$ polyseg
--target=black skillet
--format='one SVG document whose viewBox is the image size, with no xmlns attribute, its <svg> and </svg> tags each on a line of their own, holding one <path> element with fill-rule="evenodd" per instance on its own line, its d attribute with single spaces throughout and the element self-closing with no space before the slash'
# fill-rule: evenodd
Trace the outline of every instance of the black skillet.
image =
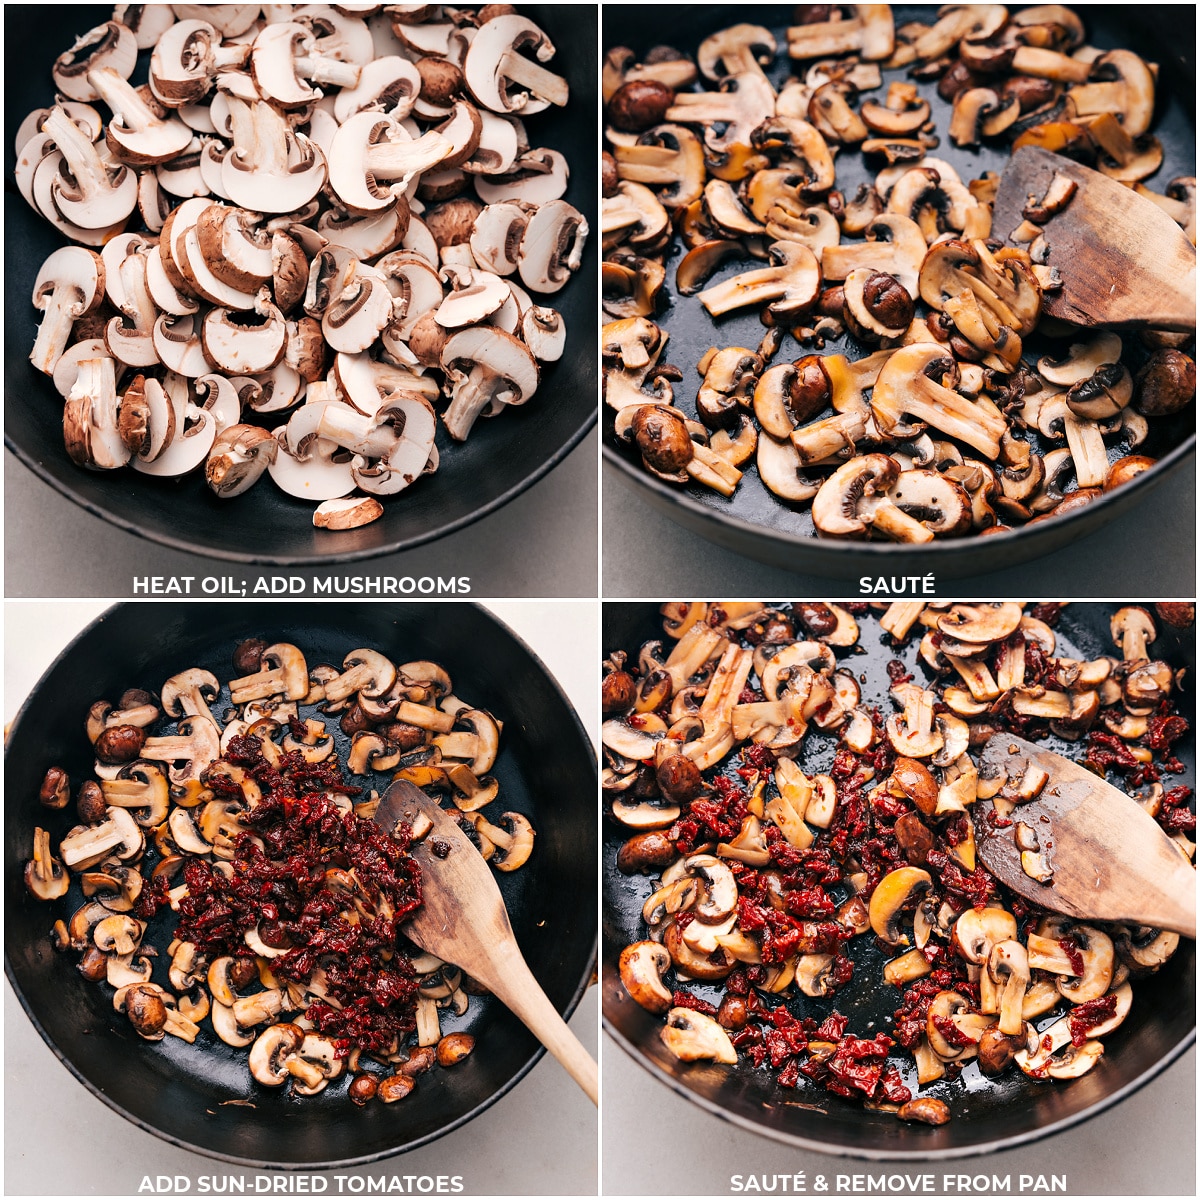
<svg viewBox="0 0 1200 1200">
<path fill-rule="evenodd" d="M 94 473 L 73 466 L 64 452 L 61 427 L 62 400 L 51 382 L 28 364 L 39 315 L 28 302 L 38 267 L 65 239 L 29 208 L 12 181 L 15 133 L 28 111 L 54 102 L 50 66 L 78 34 L 111 18 L 112 6 L 74 5 L 55 7 L 52 21 L 43 5 L 6 6 L 5 121 L 5 443 L 27 467 L 65 496 L 126 531 L 176 549 L 239 562 L 287 565 L 357 561 L 410 548 L 458 530 L 507 503 L 557 465 L 582 439 L 595 420 L 596 249 L 589 245 L 582 270 L 547 302 L 563 313 L 569 337 L 562 361 L 545 366 L 537 395 L 527 404 L 478 423 L 465 445 L 453 445 L 439 426 L 440 469 L 385 505 L 384 517 L 361 529 L 334 533 L 312 527 L 312 505 L 283 494 L 268 478 L 234 501 L 218 501 L 196 472 L 178 481 L 154 479 L 129 470 Z M 567 156 L 572 176 L 565 199 L 590 216 L 596 190 L 596 9 L 532 4 L 522 9 L 548 34 L 558 50 L 550 65 L 569 80 L 572 98 L 566 110 L 549 110 L 530 119 L 529 131 L 536 144 L 557 148 Z M 132 79 L 143 82 L 149 55 L 144 53 Z"/>
<path fill-rule="evenodd" d="M 191 665 L 205 666 L 227 682 L 233 646 L 247 636 L 294 641 L 311 663 L 335 662 L 359 645 L 378 648 L 398 662 L 429 658 L 445 665 L 460 696 L 496 714 L 506 722 L 494 774 L 500 782 L 499 812 L 511 808 L 529 815 L 537 833 L 536 851 L 523 869 L 500 877 L 501 889 L 528 964 L 560 1013 L 572 1013 L 589 981 L 595 957 L 595 757 L 589 740 L 564 694 L 527 646 L 496 618 L 471 604 L 325 605 L 132 604 L 115 607 L 87 628 L 48 670 L 11 725 L 6 758 L 5 883 L 6 972 L 26 1012 L 54 1053 L 91 1092 L 136 1125 L 186 1149 L 256 1168 L 319 1168 L 361 1164 L 426 1143 L 468 1121 L 516 1085 L 543 1052 L 518 1020 L 493 998 L 474 999 L 460 1026 L 476 1036 L 476 1052 L 453 1071 L 430 1071 L 404 1104 L 355 1107 L 347 1097 L 345 1077 L 306 1103 L 252 1082 L 243 1052 L 226 1047 L 206 1025 L 194 1046 L 172 1038 L 148 1044 L 112 1009 L 112 988 L 86 982 L 73 967 L 78 955 L 53 952 L 48 935 L 54 918 L 73 912 L 80 899 L 77 884 L 63 900 L 47 906 L 28 895 L 20 877 L 39 823 L 57 840 L 74 822 L 74 805 L 57 814 L 40 807 L 35 797 L 44 769 L 55 763 L 67 769 L 76 788 L 89 773 L 90 754 L 81 726 L 90 702 L 135 685 L 157 690 L 168 675 Z M 163 953 L 171 935 L 170 914 L 163 914 L 148 934 Z M 253 1107 L 224 1103 L 245 1098 Z"/>
<path fill-rule="evenodd" d="M 705 1109 L 747 1129 L 808 1150 L 869 1159 L 945 1159 L 996 1151 L 1061 1131 L 1114 1104 L 1142 1086 L 1182 1054 L 1194 1042 L 1195 944 L 1186 940 L 1158 975 L 1134 981 L 1134 1005 L 1122 1028 L 1105 1040 L 1106 1055 L 1090 1073 L 1066 1086 L 1041 1084 L 1014 1070 L 991 1082 L 972 1063 L 956 1083 L 939 1083 L 921 1092 L 943 1098 L 952 1110 L 951 1122 L 939 1128 L 907 1124 L 833 1096 L 805 1080 L 794 1092 L 775 1087 L 771 1073 L 744 1062 L 733 1068 L 676 1061 L 658 1039 L 662 1022 L 630 1000 L 619 983 L 616 961 L 622 947 L 645 936 L 640 910 L 653 885 L 647 877 L 625 877 L 615 869 L 615 855 L 623 839 L 620 829 L 608 818 L 603 845 L 603 1010 L 606 1029 L 620 1045 L 661 1081 Z M 856 969 L 854 981 L 837 997 L 836 1008 L 850 1018 L 849 1029 L 865 1036 L 887 1031 L 901 994 L 881 981 L 884 958 L 867 937 L 849 943 Z M 921 683 L 929 678 L 917 655 L 917 639 L 895 648 L 872 616 L 859 617 L 863 654 L 838 653 L 839 662 L 867 675 L 862 702 L 892 712 L 885 664 L 898 657 Z M 1056 628 L 1060 653 L 1092 657 L 1113 652 L 1108 622 L 1115 605 L 1068 606 Z M 620 648 L 635 654 L 643 641 L 663 638 L 661 619 L 652 605 L 606 604 L 603 632 L 605 653 Z M 1195 630 L 1178 631 L 1159 622 L 1160 635 L 1151 650 L 1176 666 L 1186 666 L 1183 714 L 1194 718 L 1193 678 L 1195 665 Z M 801 762 L 808 771 L 827 771 L 832 761 L 835 739 L 809 732 Z M 1196 785 L 1195 731 L 1178 744 L 1184 775 L 1164 777 L 1167 786 Z M 828 1002 L 800 999 L 788 1005 L 799 1016 L 828 1012 Z M 1079 746 L 1050 738 L 1047 747 L 1076 759 Z M 710 999 L 719 993 L 690 983 L 691 990 Z"/>
<path fill-rule="evenodd" d="M 668 485 L 647 473 L 634 449 L 619 444 L 612 433 L 612 409 L 604 409 L 604 455 L 610 477 L 619 478 L 672 520 L 725 548 L 779 567 L 844 579 L 870 574 L 933 572 L 947 579 L 1013 566 L 1048 553 L 1089 534 L 1131 508 L 1194 456 L 1195 410 L 1190 405 L 1172 418 L 1151 420 L 1148 441 L 1134 452 L 1159 459 L 1156 466 L 1073 514 L 983 538 L 939 540 L 923 548 L 892 543 L 817 540 L 808 506 L 788 505 L 766 489 L 750 465 L 731 499 L 698 485 Z M 1161 64 L 1154 132 L 1164 146 L 1164 167 L 1147 183 L 1160 192 L 1174 176 L 1194 174 L 1195 157 L 1195 6 L 1085 6 L 1079 9 L 1091 42 L 1100 48 L 1127 47 Z M 792 71 L 783 30 L 791 23 L 791 9 L 778 6 L 747 10 L 733 5 L 706 5 L 692 9 L 686 27 L 679 25 L 678 10 L 668 6 L 606 8 L 602 47 L 627 45 L 640 56 L 658 43 L 693 53 L 709 33 L 747 20 L 771 28 L 782 48 L 767 73 L 777 87 Z M 667 259 L 666 309 L 653 319 L 670 335 L 663 359 L 682 369 L 683 381 L 672 385 L 680 407 L 692 414 L 700 381 L 694 365 L 710 346 L 758 346 L 764 332 L 756 310 L 749 309 L 713 320 L 693 297 L 679 297 L 673 282 L 682 251 L 676 243 Z M 1001 172 L 1009 154 L 1001 144 L 971 150 L 954 147 L 946 134 L 951 107 L 937 96 L 934 84 L 920 84 L 921 95 L 930 101 L 941 144 L 932 154 L 954 164 L 964 182 L 988 170 Z M 837 188 L 849 197 L 879 169 L 867 170 L 862 153 L 851 151 L 837 155 Z M 931 6 L 893 5 L 896 22 L 935 19 Z M 753 263 L 737 259 L 725 264 L 709 281 L 714 283 L 751 268 Z M 850 338 L 830 340 L 820 353 L 864 353 Z M 786 361 L 809 352 L 789 337 L 775 361 Z M 907 78 L 904 70 L 883 72 L 884 87 L 871 96 L 881 96 L 890 80 Z M 1053 347 L 1045 340 L 1030 343 L 1030 354 L 1051 352 Z M 1128 452 L 1111 445 L 1110 461 Z M 1135 366 L 1145 355 L 1139 348 L 1130 358 Z M 807 64 L 794 64 L 801 75 Z"/>
</svg>

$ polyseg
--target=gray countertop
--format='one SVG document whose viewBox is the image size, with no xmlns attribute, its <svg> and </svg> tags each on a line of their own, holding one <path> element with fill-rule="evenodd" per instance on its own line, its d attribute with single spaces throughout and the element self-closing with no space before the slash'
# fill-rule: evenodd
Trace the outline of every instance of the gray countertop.
<svg viewBox="0 0 1200 1200">
<path fill-rule="evenodd" d="M 5 452 L 5 593 L 7 597 L 133 596 L 133 576 L 227 576 L 252 581 L 262 574 L 361 576 L 470 577 L 472 596 L 595 597 L 597 590 L 597 434 L 595 430 L 555 469 L 509 504 L 460 531 L 413 550 L 341 567 L 257 568 L 181 553 L 132 535 L 90 514 L 41 481 L 10 452 Z"/>
<path fill-rule="evenodd" d="M 1196 587 L 1196 505 L 1194 458 L 1169 477 L 1146 501 L 1097 532 L 1044 557 L 1016 567 L 955 580 L 939 581 L 938 594 L 943 597 L 996 595 L 1000 597 L 1068 595 L 1071 599 L 1107 598 L 1128 589 L 1153 598 L 1193 598 Z M 606 532 L 601 584 L 605 597 L 661 597 L 668 593 L 694 597 L 745 597 L 757 594 L 812 596 L 833 592 L 843 597 L 857 595 L 857 584 L 797 573 L 763 564 L 713 544 L 661 514 L 612 467 L 604 467 L 603 527 Z"/>
<path fill-rule="evenodd" d="M 187 1175 L 195 1194 L 199 1177 L 245 1176 L 247 1194 L 254 1194 L 254 1176 L 268 1173 L 242 1169 L 173 1147 L 126 1122 L 78 1083 L 44 1044 L 6 983 L 4 994 L 5 1039 L 4 1188 L 5 1195 L 135 1195 L 144 1175 Z M 324 1191 L 337 1195 L 336 1174 L 388 1180 L 393 1176 L 461 1175 L 463 1194 L 595 1195 L 597 1188 L 597 1112 L 556 1062 L 546 1055 L 511 1092 L 460 1130 L 413 1152 L 364 1167 L 313 1173 L 329 1180 Z M 509 601 L 488 606 L 533 648 L 569 696 L 589 732 L 597 731 L 599 716 L 595 684 L 598 613 L 595 603 Z M 8 721 L 53 658 L 81 628 L 107 607 L 97 601 L 11 602 L 5 606 L 5 717 Z M 570 1023 L 577 1036 L 594 1054 L 598 1043 L 598 988 L 587 991 Z M 369 1189 L 348 1182 L 345 1193 Z M 404 1193 L 427 1190 L 413 1182 Z"/>
<path fill-rule="evenodd" d="M 986 1188 L 986 1194 L 1032 1194 L 1033 1188 L 1020 1189 L 1020 1175 L 1066 1176 L 1066 1195 L 1196 1195 L 1196 1087 L 1195 1048 L 1128 1100 L 1065 1133 L 1016 1149 L 942 1163 L 873 1162 L 806 1152 L 745 1131 L 699 1108 L 653 1077 L 610 1038 L 604 1038 L 604 1095 L 621 1098 L 604 1109 L 603 1183 L 606 1195 L 729 1195 L 732 1175 L 787 1176 L 790 1184 L 740 1189 L 762 1193 L 795 1191 L 793 1175 L 804 1172 L 807 1194 L 848 1192 L 834 1183 L 837 1175 L 933 1174 L 935 1194 L 970 1193 L 975 1189 L 943 1186 L 943 1175 L 1010 1176 L 1011 1189 Z M 1151 1160 L 1134 1151 L 1133 1147 L 1154 1146 Z M 823 1174 L 828 1186 L 821 1190 L 814 1183 Z M 909 1195 L 916 1189 L 905 1187 L 896 1190 Z"/>
</svg>

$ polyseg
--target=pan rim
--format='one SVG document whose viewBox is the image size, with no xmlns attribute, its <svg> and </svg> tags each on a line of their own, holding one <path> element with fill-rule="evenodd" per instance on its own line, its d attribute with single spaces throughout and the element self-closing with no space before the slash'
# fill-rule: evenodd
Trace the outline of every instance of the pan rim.
<svg viewBox="0 0 1200 1200">
<path fill-rule="evenodd" d="M 961 1160 L 1028 1145 L 1066 1132 L 1118 1104 L 1152 1082 L 1187 1053 L 1197 1041 L 1194 983 L 1183 990 L 1181 1010 L 1190 1022 L 1156 1058 L 1119 1085 L 1075 1111 L 1028 1128 L 962 1145 L 944 1146 L 917 1145 L 878 1147 L 841 1140 L 837 1131 L 826 1137 L 808 1130 L 765 1125 L 744 1112 L 731 1110 L 720 1103 L 728 1085 L 720 1085 L 715 1099 L 691 1088 L 688 1079 L 706 1064 L 680 1064 L 678 1074 L 660 1064 L 642 1047 L 657 1040 L 622 1018 L 628 1011 L 644 1021 L 647 1016 L 631 1001 L 617 1003 L 617 992 L 623 993 L 616 969 L 618 952 L 627 940 L 616 932 L 628 912 L 627 901 L 613 889 L 613 880 L 619 877 L 610 849 L 621 840 L 620 830 L 613 832 L 614 823 L 606 821 L 602 866 L 603 938 L 601 967 L 602 997 L 602 1025 L 605 1033 L 654 1078 L 685 1100 L 741 1129 L 780 1144 L 841 1159 L 901 1163 Z M 610 601 L 612 630 L 606 618 L 604 652 L 624 643 L 612 640 L 619 628 L 637 644 L 651 627 L 661 630 L 656 602 L 634 599 Z M 1149 604 L 1151 600 L 1108 600 L 1071 603 L 1070 608 L 1097 609 L 1108 617 L 1124 604 Z M 1177 663 L 1190 671 L 1196 647 L 1194 626 L 1179 632 L 1190 644 L 1186 661 Z M 638 613 L 642 622 L 632 634 L 625 622 Z M 771 1107 L 772 1093 L 768 1090 L 761 1098 L 764 1111 Z M 1194 789 L 1194 781 L 1185 774 L 1179 780 Z M 1194 722 L 1194 711 L 1185 707 L 1184 716 Z M 809 1115 L 801 1113 L 797 1121 L 813 1121 Z M 919 1135 L 922 1126 L 912 1125 L 910 1131 Z M 773 1094 L 776 1104 L 781 1098 L 777 1088 Z"/>
<path fill-rule="evenodd" d="M 739 538 L 753 537 L 833 563 L 855 557 L 875 557 L 880 563 L 908 561 L 908 565 L 949 562 L 982 543 L 1003 546 L 1021 545 L 1031 550 L 1030 559 L 1052 552 L 1054 545 L 1038 546 L 1037 542 L 1052 540 L 1059 544 L 1070 531 L 1085 536 L 1102 531 L 1119 513 L 1093 526 L 1097 513 L 1118 503 L 1125 510 L 1142 505 L 1149 494 L 1195 456 L 1197 436 L 1194 432 L 1151 467 L 1120 488 L 1105 493 L 1085 507 L 1036 525 L 1027 524 L 986 538 L 974 537 L 938 540 L 920 545 L 881 541 L 849 541 L 816 537 L 758 524 L 702 502 L 688 492 L 673 488 L 636 467 L 605 439 L 602 450 L 605 464 L 616 469 L 629 487 L 644 489 L 660 502 L 672 520 L 681 523 L 674 510 L 681 509 L 697 520 L 707 538 L 709 528 L 722 529 Z M 738 553 L 753 554 L 744 548 Z M 781 502 L 780 509 L 791 509 Z"/>
<path fill-rule="evenodd" d="M 578 447 L 597 422 L 598 414 L 594 406 L 586 412 L 582 423 L 558 449 L 519 481 L 480 507 L 453 520 L 405 538 L 379 546 L 360 550 L 308 555 L 256 553 L 196 544 L 165 532 L 145 528 L 119 512 L 106 508 L 76 491 L 69 479 L 60 478 L 18 444 L 7 429 L 4 436 L 5 447 L 40 480 L 66 499 L 98 518 L 130 535 L 181 553 L 250 566 L 311 567 L 357 563 L 411 550 L 456 533 L 503 508 L 554 470 Z"/>
<path fill-rule="evenodd" d="M 834 1143 L 761 1125 L 698 1094 L 642 1054 L 604 1013 L 602 1020 L 604 1031 L 628 1055 L 661 1083 L 702 1109 L 746 1131 L 792 1147 L 835 1157 L 875 1161 L 942 1161 L 980 1156 L 1029 1144 L 1064 1132 L 1096 1116 L 1138 1091 L 1180 1058 L 1196 1041 L 1195 1025 L 1170 1051 L 1135 1078 L 1086 1108 L 1050 1124 L 970 1146 L 930 1149 L 879 1149 Z"/>
<path fill-rule="evenodd" d="M 126 1109 L 83 1074 L 48 1033 L 26 999 L 10 954 L 6 935 L 4 954 L 5 975 L 19 1004 L 47 1048 L 78 1082 L 112 1111 L 155 1138 L 202 1157 L 250 1168 L 277 1171 L 317 1171 L 364 1165 L 405 1154 L 437 1140 L 468 1123 L 511 1091 L 534 1067 L 546 1053 L 544 1045 L 537 1044 L 526 1061 L 495 1092 L 441 1128 L 397 1146 L 349 1158 L 296 1163 L 249 1158 L 214 1150 L 161 1130 Z M 511 638 L 547 681 L 571 718 L 568 727 L 587 749 L 589 759 L 595 764 L 595 747 L 577 711 L 557 679 L 531 647 L 505 621 L 477 600 L 444 600 L 440 602 L 471 607 Z M 22 702 L 10 726 L 4 757 L 7 764 L 9 749 L 31 703 L 47 679 L 80 644 L 115 613 L 139 604 L 135 601 L 115 602 L 90 621 L 54 659 Z M 591 937 L 584 969 L 560 1015 L 569 1021 L 588 990 L 599 948 L 598 928 Z"/>
</svg>

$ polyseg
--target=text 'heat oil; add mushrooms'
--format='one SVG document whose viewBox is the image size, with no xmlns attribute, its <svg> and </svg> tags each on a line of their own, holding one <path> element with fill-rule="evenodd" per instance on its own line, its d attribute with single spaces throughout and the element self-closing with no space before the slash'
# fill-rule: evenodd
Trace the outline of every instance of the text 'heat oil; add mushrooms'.
<svg viewBox="0 0 1200 1200">
<path fill-rule="evenodd" d="M 606 118 L 602 203 L 605 395 L 616 439 L 656 478 L 734 495 L 749 470 L 785 504 L 809 507 L 817 537 L 921 542 L 996 532 L 1082 507 L 1155 463 L 1140 448 L 1152 421 L 1191 404 L 1196 387 L 1190 335 L 1151 330 L 1123 335 L 1071 326 L 1043 315 L 1043 297 L 1060 285 L 1050 264 L 1047 221 L 1070 204 L 1077 184 L 1057 174 L 1043 196 L 1029 196 L 1018 230 L 992 229 L 992 208 L 1000 176 L 971 165 L 978 148 L 1041 146 L 1086 163 L 1157 204 L 1195 241 L 1195 176 L 1148 185 L 1164 163 L 1164 148 L 1152 130 L 1158 67 L 1126 49 L 1102 50 L 1087 41 L 1083 19 L 1064 6 L 950 5 L 898 26 L 888 5 L 799 5 L 783 42 L 765 26 L 744 22 L 708 35 L 691 54 L 656 45 L 642 59 L 624 45 L 608 50 L 602 71 Z M 707 321 L 713 345 L 693 363 L 671 364 L 667 345 L 673 318 L 689 333 Z M 731 346 L 720 340 L 723 316 L 757 310 L 766 329 L 755 345 Z M 675 399 L 690 366 L 702 377 L 693 413 Z M 946 137 L 974 179 L 934 153 Z M 842 353 L 815 352 L 846 333 L 850 341 Z M 671 261 L 677 274 L 669 308 L 662 301 Z M 846 181 L 865 167 L 871 174 L 853 195 Z M 786 55 L 793 71 L 785 80 L 773 65 Z M 789 334 L 805 352 L 792 359 Z"/>
<path fill-rule="evenodd" d="M 559 150 L 534 144 L 537 113 L 569 102 L 568 85 L 549 65 L 556 49 L 540 28 L 511 7 L 273 5 L 119 6 L 110 20 L 85 34 L 54 64 L 56 103 L 27 115 L 17 135 L 16 185 L 29 204 L 73 243 L 46 260 L 34 281 L 33 305 L 44 313 L 30 361 L 62 394 L 67 453 L 80 467 L 176 477 L 201 468 L 215 495 L 235 498 L 267 474 L 284 493 L 319 503 L 313 523 L 329 530 L 358 527 L 383 515 L 382 501 L 438 468 L 437 421 L 455 442 L 465 441 L 477 420 L 531 400 L 545 365 L 565 352 L 564 320 L 548 301 L 581 265 L 588 221 L 565 200 L 569 163 Z M 131 83 L 140 52 L 148 51 L 147 83 Z"/>
<path fill-rule="evenodd" d="M 402 922 L 421 902 L 421 870 L 408 851 L 433 828 L 425 817 L 391 835 L 372 821 L 387 781 L 402 779 L 451 804 L 449 811 L 489 862 L 504 873 L 520 869 L 534 852 L 535 828 L 522 812 L 485 813 L 501 790 L 491 772 L 500 749 L 502 721 L 458 698 L 446 669 L 431 661 L 395 663 L 375 648 L 354 649 L 338 665 L 309 662 L 298 645 L 250 639 L 237 645 L 227 681 L 197 667 L 163 681 L 157 694 L 137 687 L 91 705 L 79 734 L 93 745 L 95 779 L 81 780 L 72 805 L 72 782 L 61 767 L 48 768 L 38 798 L 55 830 L 38 827 L 23 878 L 32 896 L 58 905 L 50 940 L 57 951 L 78 951 L 80 973 L 112 990 L 112 1004 L 147 1041 L 176 1036 L 192 1044 L 207 1020 L 222 1043 L 247 1050 L 249 1075 L 258 1084 L 308 1098 L 333 1085 L 361 1107 L 373 1098 L 392 1104 L 417 1089 L 417 1078 L 435 1064 L 450 1068 L 473 1052 L 474 1038 L 457 1026 L 483 988 L 454 965 L 413 947 L 403 937 Z"/>
</svg>

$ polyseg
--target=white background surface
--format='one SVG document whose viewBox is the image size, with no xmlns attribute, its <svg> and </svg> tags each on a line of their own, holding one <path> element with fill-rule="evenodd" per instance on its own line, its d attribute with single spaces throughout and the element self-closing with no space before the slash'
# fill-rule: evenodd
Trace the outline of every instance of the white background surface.
<svg viewBox="0 0 1200 1200">
<path fill-rule="evenodd" d="M 126 1122 L 80 1085 L 55 1058 L 25 1016 L 6 981 L 4 995 L 5 1195 L 135 1194 L 143 1174 L 237 1174 L 238 1168 L 175 1148 Z M 471 1123 L 427 1147 L 365 1167 L 336 1173 L 371 1176 L 456 1174 L 464 1176 L 465 1194 L 596 1194 L 597 1111 L 557 1064 L 546 1055 L 514 1089 Z M 593 739 L 598 726 L 598 611 L 595 602 L 516 602 L 495 602 L 486 606 L 530 645 L 568 695 Z M 5 606 L 5 722 L 9 722 L 46 667 L 79 630 L 108 606 L 95 602 L 8 602 Z M 598 1040 L 598 988 L 587 991 L 570 1024 L 577 1036 L 594 1053 Z"/>
<path fill-rule="evenodd" d="M 131 596 L 134 575 L 232 575 L 240 579 L 270 572 L 308 577 L 315 575 L 471 576 L 473 596 L 594 597 L 597 593 L 597 434 L 594 428 L 560 465 L 509 504 L 460 531 L 410 551 L 340 566 L 260 569 L 177 552 L 128 533 L 92 515 L 41 481 L 10 452 L 5 452 L 5 597 Z"/>
</svg>

